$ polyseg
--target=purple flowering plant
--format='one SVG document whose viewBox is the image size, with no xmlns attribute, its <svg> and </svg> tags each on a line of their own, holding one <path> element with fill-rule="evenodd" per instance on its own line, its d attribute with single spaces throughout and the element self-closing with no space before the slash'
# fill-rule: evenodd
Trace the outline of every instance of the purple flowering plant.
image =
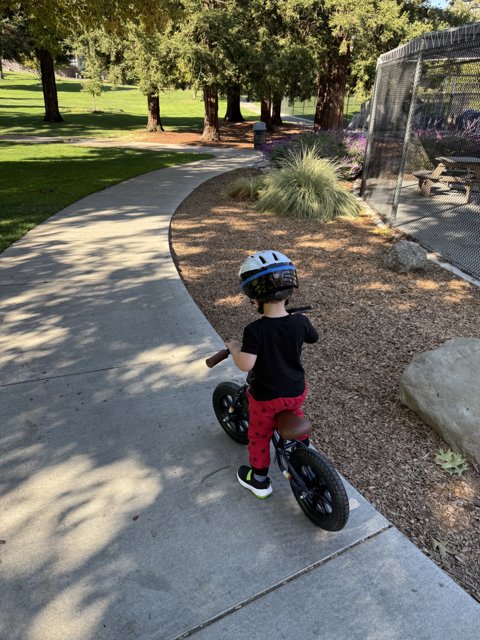
<svg viewBox="0 0 480 640">
<path fill-rule="evenodd" d="M 447 129 L 427 128 L 413 127 L 413 134 L 414 138 L 419 140 L 428 156 L 433 163 L 436 156 L 443 155 L 459 155 L 463 156 L 467 154 L 475 156 L 480 156 L 480 118 L 464 122 L 462 127 Z"/>
<path fill-rule="evenodd" d="M 336 130 L 321 130 L 316 132 L 311 130 L 289 136 L 264 144 L 261 149 L 265 158 L 270 166 L 279 166 L 292 150 L 300 148 L 307 149 L 315 149 L 315 154 L 319 157 L 332 159 L 338 163 L 338 173 L 345 179 L 354 181 L 362 172 L 365 157 L 366 145 L 366 134 L 350 132 L 340 129 Z"/>
</svg>

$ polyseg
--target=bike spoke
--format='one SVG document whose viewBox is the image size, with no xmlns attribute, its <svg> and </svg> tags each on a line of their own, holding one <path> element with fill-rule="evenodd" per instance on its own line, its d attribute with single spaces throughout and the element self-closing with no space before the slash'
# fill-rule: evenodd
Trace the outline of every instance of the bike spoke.
<svg viewBox="0 0 480 640">
<path fill-rule="evenodd" d="M 243 433 L 247 432 L 248 428 L 248 421 L 242 418 L 238 414 L 238 408 L 231 412 L 231 409 L 234 404 L 234 400 L 232 396 L 226 395 L 222 401 L 222 406 L 224 410 L 223 421 L 227 425 L 229 429 L 236 432 Z"/>
<path fill-rule="evenodd" d="M 327 488 L 320 479 L 317 479 L 315 472 L 310 466 L 302 466 L 301 473 L 308 490 L 305 498 L 311 509 L 316 510 L 323 514 L 327 515 L 333 513 L 332 498 L 330 493 Z"/>
</svg>

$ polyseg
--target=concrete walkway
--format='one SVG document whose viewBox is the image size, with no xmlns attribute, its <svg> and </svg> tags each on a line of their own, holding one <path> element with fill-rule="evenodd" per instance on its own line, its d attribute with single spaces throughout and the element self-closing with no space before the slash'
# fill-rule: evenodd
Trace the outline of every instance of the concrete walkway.
<svg viewBox="0 0 480 640">
<path fill-rule="evenodd" d="M 260 639 L 387 640 L 459 639 L 479 640 L 480 606 L 393 527 L 350 486 L 351 518 L 345 530 L 332 535 L 314 527 L 301 513 L 282 475 L 273 471 L 274 493 L 267 501 L 258 501 L 236 483 L 235 468 L 246 459 L 246 450 L 227 438 L 216 422 L 211 405 L 211 394 L 217 382 L 239 376 L 228 361 L 210 372 L 203 359 L 224 344 L 188 295 L 172 262 L 168 243 L 169 219 L 180 202 L 203 180 L 255 161 L 254 153 L 219 150 L 215 159 L 152 172 L 82 199 L 35 229 L 0 256 L 1 325 L 0 330 L 0 563 L 0 640 L 176 640 L 189 634 L 200 640 Z"/>
</svg>

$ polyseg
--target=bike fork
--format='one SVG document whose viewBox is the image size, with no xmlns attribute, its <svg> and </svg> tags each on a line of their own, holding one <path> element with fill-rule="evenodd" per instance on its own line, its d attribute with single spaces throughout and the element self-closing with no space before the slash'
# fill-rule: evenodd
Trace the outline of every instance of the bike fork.
<svg viewBox="0 0 480 640">
<path fill-rule="evenodd" d="M 302 478 L 298 475 L 296 471 L 288 461 L 289 451 L 299 444 L 295 441 L 289 441 L 288 445 L 276 432 L 273 437 L 273 441 L 276 453 L 277 463 L 284 476 L 289 482 L 293 480 L 302 493 L 305 494 L 309 491 Z"/>
</svg>

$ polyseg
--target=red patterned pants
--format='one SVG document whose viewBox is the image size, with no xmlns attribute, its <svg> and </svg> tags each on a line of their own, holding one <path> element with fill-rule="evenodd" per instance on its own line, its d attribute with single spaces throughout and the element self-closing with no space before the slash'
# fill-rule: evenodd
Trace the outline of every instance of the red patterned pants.
<svg viewBox="0 0 480 640">
<path fill-rule="evenodd" d="M 252 395 L 248 392 L 249 410 L 248 443 L 250 465 L 257 470 L 267 470 L 270 465 L 270 443 L 275 427 L 274 415 L 281 411 L 288 410 L 299 416 L 303 417 L 304 415 L 301 409 L 307 394 L 307 386 L 304 391 L 300 396 L 289 398 L 277 398 L 273 400 L 263 401 L 258 401 L 254 399 Z"/>
</svg>

